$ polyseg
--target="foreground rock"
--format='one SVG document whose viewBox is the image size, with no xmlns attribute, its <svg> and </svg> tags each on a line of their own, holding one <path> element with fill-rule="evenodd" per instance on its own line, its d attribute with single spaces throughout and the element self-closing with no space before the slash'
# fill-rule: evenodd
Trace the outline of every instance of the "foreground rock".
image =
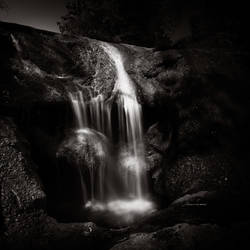
<svg viewBox="0 0 250 250">
<path fill-rule="evenodd" d="M 131 234 L 130 239 L 111 248 L 113 250 L 139 250 L 143 249 L 148 250 L 152 250 L 157 249 L 161 250 L 168 249 L 184 250 L 199 249 L 219 249 L 221 245 L 221 240 L 223 237 L 223 230 L 216 225 L 209 224 L 193 225 L 182 223 L 183 224 L 178 224 L 172 227 L 168 227 L 153 233 L 143 233 L 132 235 Z"/>
</svg>

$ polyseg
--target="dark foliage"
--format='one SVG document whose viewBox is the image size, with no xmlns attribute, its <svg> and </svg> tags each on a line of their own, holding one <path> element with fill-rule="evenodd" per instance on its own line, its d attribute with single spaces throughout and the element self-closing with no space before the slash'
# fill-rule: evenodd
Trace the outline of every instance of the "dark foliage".
<svg viewBox="0 0 250 250">
<path fill-rule="evenodd" d="M 125 1 L 111 0 L 99 0 L 95 1 L 87 0 L 70 0 L 67 6 L 68 12 L 58 23 L 62 34 L 79 34 L 101 40 L 117 42 L 122 42 L 146 46 L 168 47 L 183 39 L 200 39 L 206 36 L 219 35 L 226 33 L 238 41 L 240 36 L 247 30 L 247 19 L 248 14 L 243 3 L 236 5 L 225 0 L 221 1 L 196 0 L 188 1 L 178 0 L 179 1 L 168 0 L 150 0 L 146 1 L 138 0 L 129 0 Z"/>
</svg>

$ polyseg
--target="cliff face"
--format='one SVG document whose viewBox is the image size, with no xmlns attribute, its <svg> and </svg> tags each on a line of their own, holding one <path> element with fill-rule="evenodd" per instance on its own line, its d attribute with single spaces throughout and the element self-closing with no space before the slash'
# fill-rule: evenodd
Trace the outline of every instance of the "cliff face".
<svg viewBox="0 0 250 250">
<path fill-rule="evenodd" d="M 174 231 L 188 238 L 186 232 L 190 230 L 196 235 L 198 228 L 183 224 L 179 227 L 171 227 L 178 223 L 209 223 L 200 230 L 213 234 L 214 230 L 210 223 L 237 223 L 242 217 L 249 218 L 245 208 L 249 183 L 249 129 L 248 67 L 249 53 L 245 49 L 229 46 L 213 46 L 211 41 L 205 40 L 201 42 L 186 43 L 172 49 L 160 50 L 124 44 L 114 44 L 124 55 L 126 69 L 136 85 L 138 98 L 143 108 L 145 138 L 149 176 L 153 193 L 165 207 L 175 200 L 180 198 L 168 208 L 131 231 L 135 233 L 147 231 L 147 234 L 133 236 L 131 240 L 113 249 L 128 249 L 134 238 L 138 242 L 154 242 L 154 237 L 161 239 L 164 235 L 169 239 Z M 55 203 L 62 202 L 67 208 L 68 221 L 79 219 L 72 207 L 64 203 L 56 190 L 56 153 L 60 144 L 73 125 L 73 117 L 68 98 L 68 91 L 91 88 L 96 93 L 102 93 L 106 99 L 111 95 L 115 83 L 116 73 L 112 63 L 101 47 L 102 42 L 84 37 L 64 36 L 17 25 L 0 23 L 0 70 L 1 74 L 0 91 L 1 142 L 0 147 L 1 163 L 0 167 L 1 195 L 2 231 L 21 237 L 19 230 L 24 224 L 36 226 L 41 220 L 45 231 L 49 228 L 52 236 L 59 227 L 66 235 L 56 234 L 55 239 L 69 238 L 72 242 L 74 233 L 82 232 L 74 245 L 76 248 L 82 244 L 90 246 L 100 234 L 91 235 L 86 240 L 88 226 L 81 224 L 67 227 L 63 224 L 56 224 L 46 213 L 59 218 L 65 211 L 57 211 Z M 102 238 L 107 249 L 114 243 L 107 242 L 111 233 L 107 231 L 107 238 Z M 100 228 L 93 227 L 95 232 L 102 232 Z M 32 234 L 32 230 L 26 236 L 28 241 Z M 200 203 L 209 204 L 205 206 L 197 208 Z M 183 243 L 184 249 L 192 249 Z M 21 220 L 12 220 L 14 215 Z M 198 204 L 192 207 L 184 204 Z M 88 90 L 84 94 L 88 99 Z M 28 218 L 40 218 L 35 221 Z M 176 239 L 170 238 L 178 245 Z M 11 241 L 14 237 L 6 239 Z M 218 240 L 215 236 L 214 243 Z"/>
</svg>

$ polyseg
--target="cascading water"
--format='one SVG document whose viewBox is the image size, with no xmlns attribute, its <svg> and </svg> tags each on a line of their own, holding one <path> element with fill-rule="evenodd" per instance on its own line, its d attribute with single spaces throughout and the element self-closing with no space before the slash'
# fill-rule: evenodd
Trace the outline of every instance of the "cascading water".
<svg viewBox="0 0 250 250">
<path fill-rule="evenodd" d="M 134 84 L 125 69 L 122 55 L 117 48 L 106 43 L 102 43 L 102 47 L 113 63 L 117 73 L 117 77 L 111 99 L 106 101 L 102 95 L 98 95 L 95 97 L 91 97 L 89 101 L 84 100 L 82 91 L 69 94 L 77 122 L 77 136 L 82 140 L 85 136 L 94 143 L 103 163 L 96 168 L 93 166 L 89 166 L 90 187 L 89 196 L 83 199 L 89 201 L 84 205 L 89 208 L 108 210 L 118 214 L 124 214 L 134 212 L 145 212 L 153 209 L 153 205 L 148 199 L 148 188 L 146 174 L 146 168 L 143 138 L 142 115 L 142 111 L 141 106 L 138 102 Z M 112 129 L 112 108 L 114 99 L 117 107 L 117 114 L 119 129 L 118 142 L 113 140 Z M 112 145 L 116 144 L 115 157 L 111 160 L 106 149 L 108 144 Z M 86 196 L 87 191 L 85 189 L 82 195 Z M 82 186 L 86 186 L 85 180 L 82 180 L 83 184 Z M 98 142 L 98 138 L 103 138 L 102 140 Z M 80 178 L 83 178 L 81 174 Z"/>
</svg>

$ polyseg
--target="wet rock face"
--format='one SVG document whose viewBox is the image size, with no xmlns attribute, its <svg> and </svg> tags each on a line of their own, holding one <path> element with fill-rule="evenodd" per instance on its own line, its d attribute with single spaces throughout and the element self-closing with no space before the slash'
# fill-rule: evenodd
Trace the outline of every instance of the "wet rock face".
<svg viewBox="0 0 250 250">
<path fill-rule="evenodd" d="M 87 171 L 90 166 L 97 169 L 100 164 L 101 158 L 108 154 L 108 146 L 107 141 L 104 135 L 94 130 L 90 129 L 83 129 L 83 131 L 73 132 L 71 134 L 66 140 L 62 142 L 57 152 L 57 158 L 63 158 L 61 162 L 66 162 L 70 165 L 75 166 L 73 167 L 81 166 L 86 169 L 82 171 Z"/>
<path fill-rule="evenodd" d="M 55 199 L 57 200 L 54 205 L 60 211 L 64 212 L 64 216 L 69 215 L 74 211 L 78 211 L 79 216 L 75 215 L 76 219 L 81 220 L 84 218 L 84 211 L 85 205 L 88 200 L 94 199 L 93 195 L 99 198 L 98 188 L 104 188 L 99 186 L 100 182 L 105 181 L 101 179 L 101 175 L 103 175 L 109 162 L 111 155 L 110 157 L 109 145 L 106 137 L 102 134 L 92 129 L 85 128 L 78 132 L 74 131 L 67 136 L 59 146 L 56 153 L 58 188 Z M 91 191 L 93 186 L 95 190 Z M 58 205 L 59 202 L 63 202 L 59 205 Z"/>
<path fill-rule="evenodd" d="M 64 37 L 48 32 L 37 31 L 24 27 L 1 23 L 1 69 L 4 73 L 0 88 L 1 94 L 1 106 L 6 109 L 6 112 L 10 112 L 10 108 L 17 112 L 22 107 L 27 108 L 35 104 L 58 103 L 67 101 L 68 97 L 68 91 L 78 90 L 82 86 L 86 87 L 85 96 L 89 95 L 89 89 L 96 93 L 100 92 L 109 94 L 113 86 L 114 73 L 106 56 L 101 47 L 101 42 L 96 41 L 81 37 L 77 38 L 68 37 Z M 108 74 L 103 74 L 104 69 L 110 73 Z M 41 58 L 41 51 L 43 51 L 43 55 Z M 93 80 L 95 83 L 94 87 L 92 84 Z"/>
</svg>

